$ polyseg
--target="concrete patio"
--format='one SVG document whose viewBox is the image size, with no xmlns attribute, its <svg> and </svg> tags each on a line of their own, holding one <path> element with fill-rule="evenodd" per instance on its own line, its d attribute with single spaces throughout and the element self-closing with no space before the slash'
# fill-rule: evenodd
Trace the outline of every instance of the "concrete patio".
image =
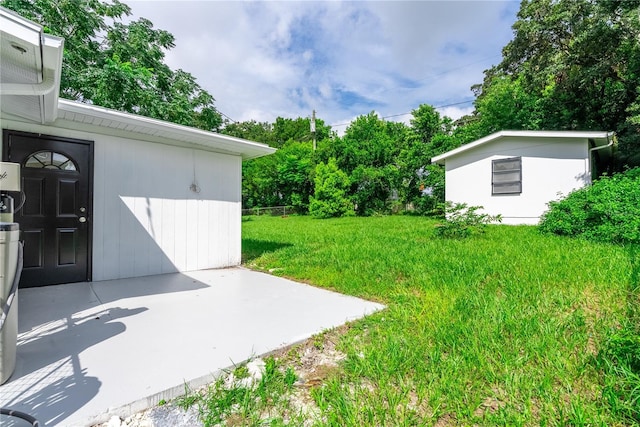
<svg viewBox="0 0 640 427">
<path fill-rule="evenodd" d="M 161 399 L 170 399 L 184 393 L 185 383 L 194 388 L 212 381 L 221 370 L 251 358 L 306 339 L 312 335 L 382 309 L 381 305 L 242 268 L 231 268 L 100 282 L 71 284 L 21 290 L 19 296 L 19 329 L 16 371 L 9 381 L 0 387 L 0 406 L 32 414 L 46 426 L 60 425 L 85 426 L 108 420 L 113 415 L 125 416 L 155 405 Z"/>
</svg>

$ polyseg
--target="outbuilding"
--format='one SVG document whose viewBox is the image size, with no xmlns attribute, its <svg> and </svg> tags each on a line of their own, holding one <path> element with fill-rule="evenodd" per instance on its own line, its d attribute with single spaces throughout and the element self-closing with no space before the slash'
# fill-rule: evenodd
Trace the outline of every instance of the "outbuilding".
<svg viewBox="0 0 640 427">
<path fill-rule="evenodd" d="M 506 224 L 537 224 L 551 201 L 560 199 L 575 190 L 590 184 L 606 167 L 611 160 L 614 141 L 612 132 L 590 131 L 500 131 L 435 157 L 431 161 L 445 166 L 445 199 L 457 203 L 465 203 L 470 206 L 482 206 L 485 213 L 502 216 L 502 222 Z"/>
<path fill-rule="evenodd" d="M 2 133 L 2 161 L 20 162 L 25 203 L 14 219 L 20 224 L 25 245 L 22 287 L 123 278 L 233 266 L 241 263 L 241 161 L 269 154 L 276 151 L 266 145 L 166 122 L 58 98 L 64 40 L 44 33 L 42 27 L 0 7 L 0 126 Z"/>
</svg>

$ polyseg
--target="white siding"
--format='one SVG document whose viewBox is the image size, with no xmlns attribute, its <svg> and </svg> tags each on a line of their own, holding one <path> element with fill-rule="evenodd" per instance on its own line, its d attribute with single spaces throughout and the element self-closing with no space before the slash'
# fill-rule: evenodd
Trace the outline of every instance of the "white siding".
<svg viewBox="0 0 640 427">
<path fill-rule="evenodd" d="M 538 138 L 504 138 L 446 159 L 446 200 L 466 203 L 471 206 L 483 206 L 485 212 L 493 215 L 502 214 L 504 224 L 537 224 L 540 216 L 547 209 L 547 203 L 565 196 L 570 192 L 590 183 L 590 174 L 588 145 L 586 140 Z M 522 157 L 522 194 L 492 195 L 492 160 L 511 157 Z"/>
<path fill-rule="evenodd" d="M 95 141 L 94 150 L 93 231 L 93 252 L 92 277 L 94 281 L 232 266 L 241 262 L 241 157 L 84 132 L 3 120 L 2 128 Z M 195 178 L 200 188 L 200 194 L 188 189 Z"/>
</svg>

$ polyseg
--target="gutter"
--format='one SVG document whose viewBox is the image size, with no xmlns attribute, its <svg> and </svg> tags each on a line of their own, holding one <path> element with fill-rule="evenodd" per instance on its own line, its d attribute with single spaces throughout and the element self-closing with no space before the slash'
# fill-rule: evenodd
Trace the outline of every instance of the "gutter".
<svg viewBox="0 0 640 427">
<path fill-rule="evenodd" d="M 591 175 L 591 181 L 593 181 L 594 161 L 593 152 L 603 149 L 612 147 L 615 142 L 615 132 L 609 132 L 606 136 L 608 142 L 606 145 L 598 146 L 589 149 L 589 154 L 590 168 L 589 175 Z"/>
<path fill-rule="evenodd" d="M 40 83 L 25 84 L 13 83 L 4 83 L 0 85 L 0 95 L 9 95 L 32 96 L 43 96 L 50 93 L 56 89 L 56 84 L 55 73 L 51 70 L 45 68 L 43 71 L 43 81 Z"/>
</svg>

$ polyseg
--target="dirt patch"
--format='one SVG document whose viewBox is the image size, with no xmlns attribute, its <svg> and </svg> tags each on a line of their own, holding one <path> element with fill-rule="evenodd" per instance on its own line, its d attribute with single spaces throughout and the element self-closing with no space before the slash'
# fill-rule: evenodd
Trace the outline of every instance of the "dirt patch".
<svg viewBox="0 0 640 427">
<path fill-rule="evenodd" d="M 478 417 L 482 417 L 486 413 L 494 413 L 501 408 L 505 406 L 505 403 L 499 400 L 494 397 L 487 397 L 478 408 L 474 411 L 474 415 Z"/>
</svg>

